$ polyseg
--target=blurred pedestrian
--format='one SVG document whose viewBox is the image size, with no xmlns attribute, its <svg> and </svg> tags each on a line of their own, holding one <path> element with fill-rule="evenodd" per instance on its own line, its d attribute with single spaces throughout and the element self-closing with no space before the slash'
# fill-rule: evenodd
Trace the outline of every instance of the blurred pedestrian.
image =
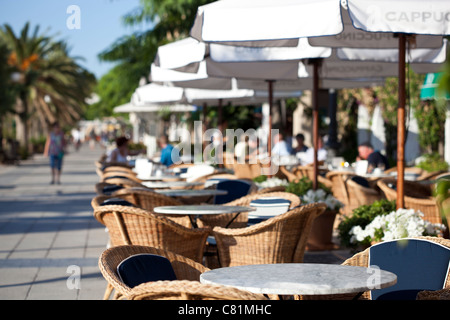
<svg viewBox="0 0 450 320">
<path fill-rule="evenodd" d="M 81 132 L 78 127 L 77 127 L 72 130 L 72 137 L 75 150 L 78 151 L 81 145 Z"/>
<path fill-rule="evenodd" d="M 62 168 L 63 159 L 65 154 L 66 143 L 65 139 L 64 134 L 58 122 L 52 123 L 52 129 L 47 138 L 44 151 L 44 155 L 49 156 L 50 161 L 51 173 L 52 178 L 50 184 L 59 184 L 61 183 L 60 179 Z"/>
</svg>

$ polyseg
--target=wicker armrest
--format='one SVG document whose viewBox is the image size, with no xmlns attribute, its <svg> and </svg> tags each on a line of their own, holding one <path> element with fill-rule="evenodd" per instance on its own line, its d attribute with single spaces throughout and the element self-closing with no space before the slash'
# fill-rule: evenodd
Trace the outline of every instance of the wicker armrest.
<svg viewBox="0 0 450 320">
<path fill-rule="evenodd" d="M 434 291 L 423 291 L 419 292 L 417 296 L 417 300 L 450 300 L 450 287 L 449 289 L 445 289 Z"/>
</svg>

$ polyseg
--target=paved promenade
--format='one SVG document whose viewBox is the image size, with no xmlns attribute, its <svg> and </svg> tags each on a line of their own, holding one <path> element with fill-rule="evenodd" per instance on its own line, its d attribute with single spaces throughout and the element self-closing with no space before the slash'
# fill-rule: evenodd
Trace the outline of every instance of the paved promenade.
<svg viewBox="0 0 450 320">
<path fill-rule="evenodd" d="M 39 299 L 50 300 L 101 299 L 105 288 L 106 284 L 97 266 L 99 256 L 105 248 L 108 238 L 104 228 L 93 217 L 90 201 L 95 194 L 94 185 L 99 181 L 95 170 L 94 161 L 98 159 L 102 151 L 98 146 L 92 151 L 86 144 L 77 153 L 71 148 L 65 159 L 61 181 L 62 185 L 50 185 L 50 170 L 47 158 L 36 154 L 32 160 L 23 161 L 19 166 L 0 166 L 0 299 L 31 300 Z"/>
<path fill-rule="evenodd" d="M 105 250 L 108 238 L 103 226 L 94 219 L 90 201 L 95 195 L 94 187 L 99 178 L 95 171 L 94 163 L 100 156 L 103 151 L 98 145 L 93 151 L 86 144 L 77 152 L 71 149 L 65 159 L 61 181 L 62 185 L 50 185 L 50 170 L 47 158 L 37 154 L 30 160 L 22 161 L 19 166 L 0 166 L 0 300 L 102 300 L 106 284 L 97 266 L 100 254 Z M 340 263 L 348 256 L 344 250 L 331 252 L 313 252 L 305 254 L 305 262 Z"/>
</svg>

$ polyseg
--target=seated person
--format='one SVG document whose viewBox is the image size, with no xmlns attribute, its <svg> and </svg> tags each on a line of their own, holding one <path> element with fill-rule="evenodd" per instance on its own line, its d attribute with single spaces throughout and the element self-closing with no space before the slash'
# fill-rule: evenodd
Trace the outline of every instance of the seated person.
<svg viewBox="0 0 450 320">
<path fill-rule="evenodd" d="M 108 155 L 107 160 L 107 162 L 113 162 L 128 163 L 127 155 L 132 155 L 128 148 L 128 145 L 129 139 L 124 136 L 123 136 L 116 138 L 115 142 L 116 144 L 116 148 L 111 151 Z"/>
<path fill-rule="evenodd" d="M 297 145 L 292 151 L 292 154 L 295 155 L 299 152 L 305 152 L 309 149 L 308 148 L 304 143 L 304 139 L 305 139 L 303 134 L 300 133 L 295 136 L 295 137 Z"/>
<path fill-rule="evenodd" d="M 175 148 L 170 144 L 167 136 L 164 135 L 160 137 L 159 136 L 158 143 L 161 149 L 161 152 L 160 163 L 166 166 L 169 166 L 179 161 L 179 151 L 177 152 L 172 152 Z"/>
<path fill-rule="evenodd" d="M 238 163 L 245 163 L 249 156 L 250 151 L 249 150 L 249 138 L 247 135 L 243 135 L 240 137 L 240 141 L 236 144 L 235 149 L 235 155 L 237 159 Z"/>
<path fill-rule="evenodd" d="M 375 151 L 370 143 L 366 142 L 359 145 L 358 148 L 358 152 L 359 156 L 358 156 L 357 160 L 368 160 L 368 167 L 367 172 L 370 173 L 376 168 L 378 168 L 384 171 L 389 168 L 389 164 L 387 158 L 382 154 L 378 151 Z"/>
<path fill-rule="evenodd" d="M 308 148 L 306 152 L 302 153 L 298 153 L 297 156 L 301 161 L 302 166 L 303 165 L 312 164 L 314 161 L 314 148 Z M 323 146 L 323 138 L 319 136 L 318 141 L 317 162 L 324 161 L 327 159 L 327 151 Z"/>
<path fill-rule="evenodd" d="M 285 156 L 289 156 L 291 153 L 291 149 L 287 142 L 283 140 L 283 136 L 280 132 L 274 136 L 274 145 L 271 151 L 272 155 Z"/>
</svg>

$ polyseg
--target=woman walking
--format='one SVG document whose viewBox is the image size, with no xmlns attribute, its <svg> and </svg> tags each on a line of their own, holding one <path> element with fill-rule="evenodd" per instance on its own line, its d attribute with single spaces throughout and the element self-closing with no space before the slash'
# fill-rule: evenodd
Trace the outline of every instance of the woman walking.
<svg viewBox="0 0 450 320">
<path fill-rule="evenodd" d="M 60 184 L 60 178 L 62 166 L 63 159 L 66 145 L 64 134 L 57 122 L 52 125 L 52 130 L 48 136 L 47 139 L 44 152 L 44 155 L 49 156 L 50 160 L 50 164 L 52 177 L 50 184 Z"/>
</svg>

